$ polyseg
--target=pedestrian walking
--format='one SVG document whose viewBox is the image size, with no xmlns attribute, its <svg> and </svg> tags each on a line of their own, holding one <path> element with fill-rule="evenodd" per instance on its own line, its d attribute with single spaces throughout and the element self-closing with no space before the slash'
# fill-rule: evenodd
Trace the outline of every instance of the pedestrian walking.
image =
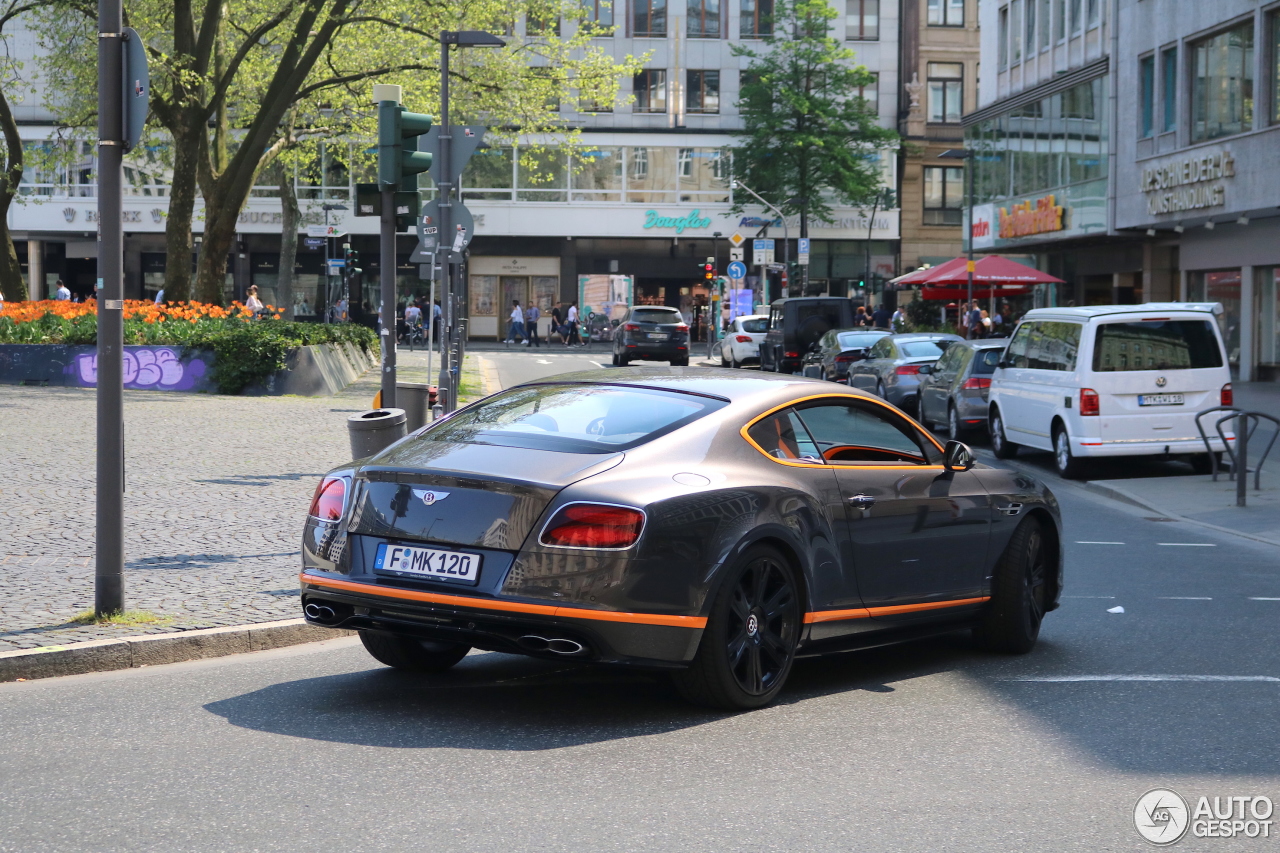
<svg viewBox="0 0 1280 853">
<path fill-rule="evenodd" d="M 969 332 L 969 337 L 974 338 L 978 336 L 979 328 L 982 324 L 982 312 L 976 299 L 971 304 L 968 314 L 968 319 L 967 328 Z"/>
<path fill-rule="evenodd" d="M 71 301 L 71 293 L 65 284 L 61 279 L 57 279 L 56 286 L 57 284 L 55 299 L 58 301 Z"/>
<path fill-rule="evenodd" d="M 165 291 L 163 287 L 158 291 L 154 301 L 154 305 L 162 305 L 164 302 L 164 297 Z"/>
<path fill-rule="evenodd" d="M 525 331 L 523 319 L 524 314 L 517 299 L 512 301 L 513 308 L 509 316 L 510 326 L 505 344 L 510 345 L 518 335 L 522 342 L 525 338 Z"/>
<path fill-rule="evenodd" d="M 875 329 L 889 330 L 892 315 L 882 302 L 877 307 L 872 316 L 872 323 Z"/>
<path fill-rule="evenodd" d="M 551 314 L 552 318 L 551 333 L 558 335 L 563 343 L 567 333 L 561 331 L 563 323 L 562 303 L 558 302 L 553 306 Z M 548 343 L 550 343 L 550 334 Z"/>
<path fill-rule="evenodd" d="M 538 328 L 538 324 L 540 319 L 540 310 L 537 305 L 531 303 L 525 313 L 526 327 L 527 335 L 526 346 L 530 346 L 540 348 L 540 340 Z"/>
<path fill-rule="evenodd" d="M 258 287 L 252 284 L 248 289 L 245 303 L 245 307 L 250 311 L 253 318 L 256 318 L 263 313 L 266 308 L 258 296 Z"/>
<path fill-rule="evenodd" d="M 579 347 L 584 346 L 579 335 L 578 324 L 578 309 L 575 301 L 570 304 L 566 314 L 566 323 L 568 327 L 568 336 L 566 340 L 566 347 L 578 346 Z"/>
<path fill-rule="evenodd" d="M 859 327 L 867 326 L 868 320 L 865 308 L 859 305 L 856 309 L 855 316 L 853 322 L 854 326 Z"/>
</svg>

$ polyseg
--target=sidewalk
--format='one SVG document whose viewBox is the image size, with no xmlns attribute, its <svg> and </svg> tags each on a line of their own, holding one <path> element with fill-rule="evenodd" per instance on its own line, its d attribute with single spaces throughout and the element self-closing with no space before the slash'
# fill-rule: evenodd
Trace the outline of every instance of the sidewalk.
<svg viewBox="0 0 1280 853">
<path fill-rule="evenodd" d="M 1262 471 L 1262 491 L 1253 490 L 1253 474 L 1249 476 L 1246 507 L 1236 507 L 1237 485 L 1223 473 L 1215 483 L 1209 475 L 1088 481 L 1085 488 L 1114 499 L 1138 505 L 1161 517 L 1183 519 L 1280 546 L 1280 460 L 1271 459 Z"/>
<path fill-rule="evenodd" d="M 303 518 L 319 475 L 350 457 L 346 417 L 368 409 L 378 388 L 378 370 L 371 370 L 341 393 L 331 397 L 237 397 L 141 391 L 125 391 L 126 480 L 125 507 L 126 608 L 151 611 L 168 620 L 161 624 L 125 627 L 72 625 L 70 619 L 93 605 L 95 518 L 95 395 L 93 390 L 0 386 L 0 440 L 5 451 L 0 493 L 0 652 L 93 640 L 267 622 L 298 617 L 297 590 L 298 554 Z M 427 381 L 425 353 L 399 352 L 399 377 L 405 381 Z M 474 398 L 484 393 L 479 358 L 469 356 L 464 368 L 464 389 Z"/>
</svg>

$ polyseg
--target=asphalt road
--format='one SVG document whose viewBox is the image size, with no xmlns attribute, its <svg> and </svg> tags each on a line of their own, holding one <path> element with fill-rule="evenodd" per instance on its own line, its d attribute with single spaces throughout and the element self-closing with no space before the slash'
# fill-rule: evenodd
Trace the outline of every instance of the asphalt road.
<svg viewBox="0 0 1280 853">
<path fill-rule="evenodd" d="M 1024 658 L 979 653 L 963 635 L 800 663 L 776 707 L 734 716 L 686 707 L 661 677 L 585 665 L 569 666 L 489 653 L 473 654 L 444 676 L 410 677 L 379 666 L 350 639 L 188 664 L 0 686 L 0 851 L 300 850 L 591 851 L 681 850 L 904 851 L 1145 850 L 1132 822 L 1134 803 L 1149 788 L 1171 786 L 1194 806 L 1197 797 L 1265 795 L 1280 801 L 1280 649 L 1280 575 L 1274 548 L 1188 525 L 1147 519 L 1142 511 L 1059 483 L 1065 521 L 1068 585 L 1062 609 L 1047 618 L 1039 647 Z M 1274 850 L 1272 839 L 1183 839 L 1178 850 Z"/>
</svg>

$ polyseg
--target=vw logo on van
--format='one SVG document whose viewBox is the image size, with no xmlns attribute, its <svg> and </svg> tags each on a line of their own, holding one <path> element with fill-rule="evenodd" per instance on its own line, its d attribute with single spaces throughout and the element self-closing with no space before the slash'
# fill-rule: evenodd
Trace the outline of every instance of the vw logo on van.
<svg viewBox="0 0 1280 853">
<path fill-rule="evenodd" d="M 1163 388 L 1167 384 L 1167 380 L 1165 376 L 1160 376 L 1156 378 L 1155 383 L 1157 386 Z"/>
</svg>

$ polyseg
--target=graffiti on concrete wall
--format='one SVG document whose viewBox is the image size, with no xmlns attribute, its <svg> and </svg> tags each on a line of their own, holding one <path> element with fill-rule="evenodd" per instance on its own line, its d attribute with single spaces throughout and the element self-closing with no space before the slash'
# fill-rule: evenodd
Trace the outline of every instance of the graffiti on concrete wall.
<svg viewBox="0 0 1280 853">
<path fill-rule="evenodd" d="M 123 373 L 124 387 L 129 389 L 186 391 L 203 390 L 207 383 L 205 377 L 208 372 L 207 354 L 197 354 L 184 361 L 177 348 L 136 346 L 125 348 L 123 355 Z M 97 387 L 97 354 L 90 352 L 76 355 L 70 369 L 74 384 L 83 387 Z"/>
</svg>

